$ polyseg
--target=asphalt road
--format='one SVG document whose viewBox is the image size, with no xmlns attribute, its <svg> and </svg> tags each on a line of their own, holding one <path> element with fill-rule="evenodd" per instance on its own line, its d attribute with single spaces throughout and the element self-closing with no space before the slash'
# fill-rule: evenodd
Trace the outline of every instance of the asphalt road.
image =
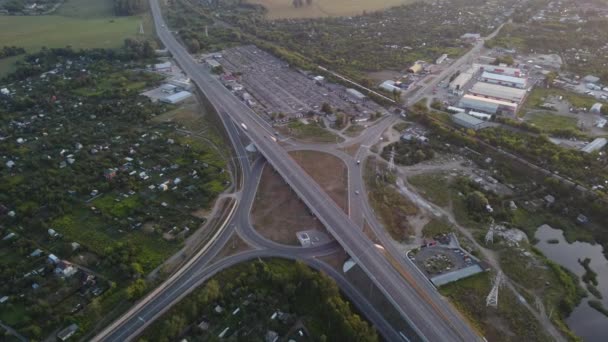
<svg viewBox="0 0 608 342">
<path fill-rule="evenodd" d="M 366 317 L 386 340 L 393 341 L 401 338 L 399 334 L 369 302 L 341 273 L 315 258 L 334 253 L 341 248 L 336 242 L 306 249 L 278 244 L 262 237 L 250 224 L 249 215 L 261 175 L 263 160 L 258 159 L 251 164 L 250 155 L 245 149 L 245 145 L 249 143 L 248 138 L 244 137 L 240 126 L 226 117 L 222 117 L 229 139 L 234 147 L 236 156 L 235 161 L 239 164 L 242 174 L 240 178 L 241 184 L 236 185 L 243 190 L 236 195 L 239 201 L 234 214 L 218 237 L 211 243 L 209 248 L 193 258 L 192 262 L 185 267 L 174 277 L 167 281 L 166 285 L 152 292 L 124 315 L 92 339 L 92 341 L 124 341 L 133 339 L 174 304 L 218 272 L 242 262 L 262 257 L 277 257 L 303 261 L 312 267 L 327 274 L 335 280 L 341 290 L 360 311 L 365 313 Z M 255 247 L 256 251 L 251 251 L 211 264 L 236 231 L 249 244 Z"/>
<path fill-rule="evenodd" d="M 302 260 L 332 276 L 342 289 L 388 340 L 402 340 L 397 334 L 368 302 L 345 279 L 339 272 L 313 258 L 334 252 L 338 246 L 331 244 L 305 249 L 281 245 L 268 241 L 255 232 L 249 224 L 249 213 L 259 178 L 259 163 L 254 164 L 252 169 L 247 158 L 241 158 L 247 154 L 238 138 L 240 134 L 235 127 L 243 127 L 246 134 L 259 150 L 321 221 L 357 263 L 369 276 L 400 313 L 410 324 L 422 340 L 437 341 L 471 341 L 480 340 L 479 336 L 466 324 L 424 279 L 417 278 L 417 270 L 410 270 L 401 275 L 377 250 L 357 226 L 289 156 L 285 150 L 268 137 L 274 134 L 273 129 L 196 63 L 165 27 L 157 0 L 150 0 L 159 38 L 172 53 L 175 59 L 216 109 L 224 122 L 243 167 L 243 190 L 238 209 L 227 229 L 213 242 L 209 251 L 199 256 L 169 285 L 145 300 L 95 338 L 94 341 L 122 341 L 132 338 L 170 306 L 217 272 L 249 258 L 273 256 Z M 236 255 L 209 265 L 237 228 L 240 235 L 258 250 Z M 390 125 L 391 117 L 382 122 L 359 137 L 361 143 L 372 140 Z M 348 191 L 353 192 L 355 188 L 363 189 L 362 178 L 358 169 L 350 166 L 348 175 L 356 182 Z M 365 211 L 365 216 L 375 217 L 364 200 L 357 205 Z M 397 251 L 392 253 L 400 262 L 405 264 Z M 226 120 L 232 120 L 235 124 L 227 124 Z"/>
<path fill-rule="evenodd" d="M 201 90 L 221 115 L 228 116 L 245 129 L 247 135 L 274 168 L 279 173 L 361 268 L 365 271 L 401 314 L 424 339 L 431 341 L 473 341 L 481 339 L 472 329 L 459 318 L 454 319 L 455 315 L 450 308 L 446 308 L 445 301 L 437 301 L 437 294 L 434 289 L 430 292 L 415 281 L 408 277 L 404 278 L 374 246 L 355 224 L 329 197 L 311 177 L 291 159 L 285 150 L 269 137 L 275 133 L 267 123 L 237 98 L 201 66 L 196 63 L 188 53 L 166 28 L 157 1 L 151 0 L 151 7 L 159 38 L 170 51 L 183 70 Z"/>
</svg>

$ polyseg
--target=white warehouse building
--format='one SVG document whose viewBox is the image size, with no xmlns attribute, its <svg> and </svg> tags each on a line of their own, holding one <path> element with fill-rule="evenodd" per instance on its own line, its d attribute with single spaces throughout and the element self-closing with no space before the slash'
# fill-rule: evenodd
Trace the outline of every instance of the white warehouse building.
<svg viewBox="0 0 608 342">
<path fill-rule="evenodd" d="M 523 74 L 520 68 L 514 68 L 503 66 L 491 65 L 485 64 L 473 64 L 477 66 L 483 71 L 515 77 L 521 77 Z"/>
<path fill-rule="evenodd" d="M 472 79 L 479 69 L 479 67 L 477 66 L 473 66 L 468 69 L 460 74 L 449 84 L 449 88 L 453 91 L 457 92 L 463 89 Z"/>
<path fill-rule="evenodd" d="M 525 89 L 516 88 L 508 87 L 496 84 L 487 83 L 483 82 L 478 82 L 470 89 L 469 93 L 477 96 L 490 98 L 494 99 L 507 101 L 517 103 L 521 103 L 526 96 L 527 93 Z"/>
<path fill-rule="evenodd" d="M 481 76 L 481 81 L 489 83 L 502 85 L 512 87 L 523 89 L 527 87 L 527 79 L 523 78 L 516 77 L 499 74 L 492 73 L 484 71 Z"/>
<path fill-rule="evenodd" d="M 187 91 L 181 91 L 176 93 L 175 93 L 161 99 L 160 101 L 165 103 L 174 104 L 178 103 L 192 96 L 192 93 L 191 93 Z"/>
<path fill-rule="evenodd" d="M 512 115 L 516 113 L 518 105 L 514 103 L 499 100 L 491 99 L 473 95 L 467 94 L 460 100 L 459 107 L 475 111 L 492 114 L 508 114 Z"/>
</svg>

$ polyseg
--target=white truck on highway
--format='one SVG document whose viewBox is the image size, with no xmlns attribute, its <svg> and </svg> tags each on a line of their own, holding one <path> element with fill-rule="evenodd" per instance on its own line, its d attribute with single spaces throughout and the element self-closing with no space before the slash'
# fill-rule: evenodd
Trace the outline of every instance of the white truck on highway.
<svg viewBox="0 0 608 342">
<path fill-rule="evenodd" d="M 248 131 L 248 130 L 247 126 L 243 123 L 240 124 L 242 128 L 246 131 Z"/>
</svg>

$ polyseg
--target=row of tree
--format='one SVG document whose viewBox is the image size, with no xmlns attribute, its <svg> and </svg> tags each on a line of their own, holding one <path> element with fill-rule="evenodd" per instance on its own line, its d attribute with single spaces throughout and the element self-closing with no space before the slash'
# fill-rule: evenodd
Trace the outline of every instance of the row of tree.
<svg viewBox="0 0 608 342">
<path fill-rule="evenodd" d="M 293 0 L 293 2 L 292 3 L 295 8 L 300 8 L 305 6 L 311 6 L 312 4 L 312 0 Z"/>
<path fill-rule="evenodd" d="M 6 58 L 23 54 L 26 52 L 24 48 L 20 47 L 12 46 L 4 46 L 0 51 L 0 59 Z"/>
<path fill-rule="evenodd" d="M 128 16 L 140 13 L 145 10 L 146 2 L 143 0 L 114 0 L 113 2 L 115 14 L 119 16 Z"/>
</svg>

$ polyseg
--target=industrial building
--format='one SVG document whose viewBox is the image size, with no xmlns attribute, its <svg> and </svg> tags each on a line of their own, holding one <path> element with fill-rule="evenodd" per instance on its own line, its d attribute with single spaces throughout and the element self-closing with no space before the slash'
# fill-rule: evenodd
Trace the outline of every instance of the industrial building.
<svg viewBox="0 0 608 342">
<path fill-rule="evenodd" d="M 209 67 L 213 69 L 214 68 L 220 67 L 221 65 L 217 60 L 210 58 L 208 59 L 205 60 L 205 61 Z"/>
<path fill-rule="evenodd" d="M 478 66 L 480 70 L 503 75 L 517 77 L 521 77 L 523 74 L 520 68 L 512 68 L 504 66 L 490 65 L 484 64 L 480 64 L 476 66 Z"/>
<path fill-rule="evenodd" d="M 171 72 L 172 70 L 172 63 L 168 61 L 167 62 L 155 64 L 154 67 L 154 71 L 161 72 Z"/>
<path fill-rule="evenodd" d="M 514 103 L 510 102 L 486 98 L 478 96 L 467 94 L 461 99 L 459 103 L 459 107 L 480 112 L 492 114 L 516 114 L 518 105 Z"/>
<path fill-rule="evenodd" d="M 478 130 L 483 128 L 486 126 L 486 122 L 482 120 L 464 113 L 457 113 L 453 115 L 452 114 L 451 118 L 454 123 L 462 127 L 469 129 Z"/>
<path fill-rule="evenodd" d="M 175 93 L 161 99 L 160 101 L 166 103 L 171 104 L 175 104 L 185 100 L 186 99 L 192 96 L 192 93 L 191 93 L 187 91 L 181 91 L 176 93 Z"/>
<path fill-rule="evenodd" d="M 481 76 L 480 80 L 484 82 L 512 87 L 523 89 L 527 86 L 527 79 L 523 78 L 516 77 L 499 74 L 492 73 L 484 71 Z"/>
<path fill-rule="evenodd" d="M 599 150 L 606 146 L 608 142 L 607 138 L 597 138 L 582 148 L 581 151 L 587 153 L 591 153 Z"/>
<path fill-rule="evenodd" d="M 511 102 L 517 103 L 518 104 L 522 102 L 526 95 L 526 90 L 517 88 L 508 87 L 500 85 L 482 82 L 478 82 L 468 91 L 473 95 Z"/>
<path fill-rule="evenodd" d="M 473 66 L 461 73 L 451 82 L 450 81 L 449 87 L 451 91 L 457 92 L 463 89 L 473 78 L 479 69 L 477 66 Z"/>
</svg>

